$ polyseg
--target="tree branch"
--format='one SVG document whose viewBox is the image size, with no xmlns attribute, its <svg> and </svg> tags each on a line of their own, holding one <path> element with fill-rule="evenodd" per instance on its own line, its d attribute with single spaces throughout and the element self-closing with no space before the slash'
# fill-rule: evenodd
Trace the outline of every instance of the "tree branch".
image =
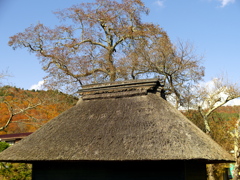
<svg viewBox="0 0 240 180">
<path fill-rule="evenodd" d="M 13 117 L 17 115 L 25 112 L 31 109 L 33 109 L 42 104 L 41 102 L 37 104 L 33 105 L 28 105 L 28 107 L 24 109 L 20 109 L 19 111 L 14 113 L 13 107 L 6 101 L 2 102 L 6 105 L 9 113 L 9 117 L 7 121 L 4 126 L 0 127 L 0 131 L 2 131 L 6 129 L 9 125 L 11 122 L 12 124 L 13 118 Z"/>
</svg>

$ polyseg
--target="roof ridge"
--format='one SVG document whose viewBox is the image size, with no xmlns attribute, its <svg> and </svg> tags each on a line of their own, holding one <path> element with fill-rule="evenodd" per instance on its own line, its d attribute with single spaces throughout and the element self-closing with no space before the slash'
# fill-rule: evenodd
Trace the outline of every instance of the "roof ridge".
<svg viewBox="0 0 240 180">
<path fill-rule="evenodd" d="M 83 86 L 83 88 L 78 91 L 82 97 L 83 100 L 95 99 L 104 98 L 109 98 L 124 97 L 128 96 L 145 95 L 149 92 L 156 92 L 159 87 L 161 87 L 159 80 L 160 79 L 154 78 L 156 79 L 150 79 L 132 80 L 117 82 L 103 83 L 88 85 Z"/>
</svg>

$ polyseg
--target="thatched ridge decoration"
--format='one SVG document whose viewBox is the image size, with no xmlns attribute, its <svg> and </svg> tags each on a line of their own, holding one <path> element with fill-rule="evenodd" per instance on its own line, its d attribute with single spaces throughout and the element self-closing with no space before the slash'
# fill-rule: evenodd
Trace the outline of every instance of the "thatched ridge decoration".
<svg viewBox="0 0 240 180">
<path fill-rule="evenodd" d="M 151 80 L 133 80 L 129 82 L 129 81 L 116 82 L 101 84 L 97 84 L 87 85 L 83 86 L 83 89 L 79 90 L 79 92 L 82 96 L 83 101 L 84 100 L 95 99 L 112 98 L 125 97 L 139 95 L 147 95 L 148 92 L 154 92 L 159 91 L 161 93 L 162 89 L 158 80 L 159 79 L 153 79 Z"/>
<path fill-rule="evenodd" d="M 233 161 L 233 157 L 228 153 L 165 100 L 160 95 L 162 90 L 158 79 L 153 79 L 149 80 L 137 80 L 84 86 L 80 91 L 82 97 L 77 105 L 66 111 L 46 124 L 38 130 L 15 145 L 0 153 L 0 161 L 28 162 L 45 161 L 67 161 L 71 162 L 88 161 L 144 161 L 179 160 L 200 160 L 206 163 L 223 162 L 228 162 Z"/>
</svg>

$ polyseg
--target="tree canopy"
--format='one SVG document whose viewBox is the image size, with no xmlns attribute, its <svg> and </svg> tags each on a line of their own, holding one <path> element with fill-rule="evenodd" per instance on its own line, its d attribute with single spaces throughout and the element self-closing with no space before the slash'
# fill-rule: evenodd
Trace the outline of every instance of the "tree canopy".
<svg viewBox="0 0 240 180">
<path fill-rule="evenodd" d="M 92 3 L 83 3 L 55 12 L 62 24 L 51 28 L 39 23 L 28 27 L 24 32 L 18 33 L 10 38 L 9 45 L 14 48 L 25 48 L 32 53 L 37 55 L 43 68 L 48 74 L 45 78 L 46 85 L 51 88 L 64 89 L 68 92 L 72 90 L 76 91 L 81 85 L 99 82 L 143 78 L 159 76 L 163 81 L 164 85 L 170 94 L 175 94 L 177 103 L 180 103 L 181 96 L 183 88 L 191 82 L 201 80 L 204 74 L 201 64 L 201 58 L 194 56 L 188 51 L 187 46 L 181 46 L 175 47 L 171 42 L 166 32 L 158 25 L 141 21 L 142 15 L 148 15 L 149 11 L 141 0 L 122 0 L 121 2 L 114 0 L 97 0 Z"/>
</svg>

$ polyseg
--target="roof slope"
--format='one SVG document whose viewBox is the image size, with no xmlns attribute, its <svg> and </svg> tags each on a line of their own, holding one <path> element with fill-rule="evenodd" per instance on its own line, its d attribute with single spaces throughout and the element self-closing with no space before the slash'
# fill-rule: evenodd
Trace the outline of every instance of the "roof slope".
<svg viewBox="0 0 240 180">
<path fill-rule="evenodd" d="M 210 138 L 160 96 L 156 89 L 159 87 L 159 82 L 155 80 L 147 80 L 140 86 L 134 83 L 129 87 L 124 86 L 119 89 L 115 85 L 105 89 L 96 90 L 94 86 L 88 87 L 94 91 L 82 90 L 83 98 L 78 104 L 49 122 L 37 131 L 1 153 L 0 158 L 1 161 L 22 161 L 77 160 L 191 160 L 193 159 L 210 161 L 233 161 L 232 157 Z"/>
</svg>

